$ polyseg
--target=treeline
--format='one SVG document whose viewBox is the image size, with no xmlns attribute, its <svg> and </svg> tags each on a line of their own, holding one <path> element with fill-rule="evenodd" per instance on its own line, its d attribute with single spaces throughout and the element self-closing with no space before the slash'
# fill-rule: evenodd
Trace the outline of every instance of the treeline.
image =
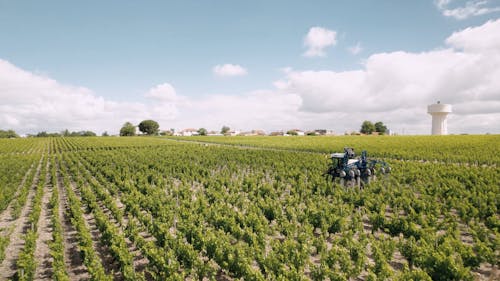
<svg viewBox="0 0 500 281">
<path fill-rule="evenodd" d="M 27 134 L 27 137 L 88 137 L 97 136 L 95 132 L 87 130 L 81 131 L 75 131 L 71 132 L 67 129 L 63 131 L 59 133 L 60 132 L 54 132 L 50 133 L 45 131 L 39 132 L 36 134 Z M 19 135 L 13 130 L 0 130 L 0 138 L 19 138 Z M 107 132 L 103 132 L 102 136 L 108 136 Z"/>
<path fill-rule="evenodd" d="M 0 138 L 15 138 L 19 137 L 15 131 L 11 130 L 0 130 Z"/>
<path fill-rule="evenodd" d="M 37 133 L 36 135 L 32 135 L 28 134 L 28 137 L 89 137 L 96 136 L 96 133 L 95 133 L 91 131 L 78 131 L 70 132 L 66 130 L 59 133 L 48 133 L 44 131 Z"/>
</svg>

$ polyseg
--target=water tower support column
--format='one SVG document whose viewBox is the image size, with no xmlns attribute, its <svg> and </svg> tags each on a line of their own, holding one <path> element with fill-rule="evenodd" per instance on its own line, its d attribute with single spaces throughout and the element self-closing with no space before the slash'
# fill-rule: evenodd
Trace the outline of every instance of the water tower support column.
<svg viewBox="0 0 500 281">
<path fill-rule="evenodd" d="M 447 115 L 452 112 L 452 106 L 449 104 L 441 104 L 439 101 L 435 104 L 429 105 L 428 108 L 428 112 L 432 117 L 432 135 L 447 135 Z"/>
</svg>

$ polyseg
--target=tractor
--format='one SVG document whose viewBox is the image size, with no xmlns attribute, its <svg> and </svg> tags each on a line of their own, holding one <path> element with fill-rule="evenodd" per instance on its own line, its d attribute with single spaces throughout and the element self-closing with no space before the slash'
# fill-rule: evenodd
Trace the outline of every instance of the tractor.
<svg viewBox="0 0 500 281">
<path fill-rule="evenodd" d="M 351 183 L 352 184 L 357 183 L 359 187 L 362 181 L 364 184 L 369 183 L 374 178 L 376 173 L 380 172 L 380 174 L 387 174 L 391 172 L 390 166 L 385 162 L 378 160 L 372 160 L 367 158 L 367 152 L 362 150 L 361 157 L 356 157 L 356 155 L 353 148 L 345 147 L 344 149 L 344 153 L 332 153 L 330 157 L 332 161 L 324 175 L 333 181 L 337 178 L 339 178 L 342 185 Z"/>
</svg>

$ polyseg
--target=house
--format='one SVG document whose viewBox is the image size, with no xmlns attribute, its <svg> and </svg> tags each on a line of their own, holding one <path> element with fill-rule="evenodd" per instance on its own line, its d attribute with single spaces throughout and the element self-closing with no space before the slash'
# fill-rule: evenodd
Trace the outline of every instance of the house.
<svg viewBox="0 0 500 281">
<path fill-rule="evenodd" d="M 275 131 L 273 132 L 272 132 L 268 135 L 271 136 L 284 136 L 284 132 L 282 131 Z"/>
<path fill-rule="evenodd" d="M 214 131 L 209 131 L 207 134 L 207 136 L 223 136 L 220 132 Z"/>
<path fill-rule="evenodd" d="M 332 130 L 321 129 L 317 129 L 313 131 L 317 134 L 315 135 L 335 135 L 334 131 Z"/>
<path fill-rule="evenodd" d="M 287 134 L 300 136 L 304 136 L 305 134 L 305 132 L 299 129 L 292 129 L 288 131 Z M 291 134 L 290 133 L 290 132 L 296 132 Z"/>
<path fill-rule="evenodd" d="M 250 130 L 252 131 L 243 132 L 238 135 L 242 136 L 261 136 L 265 135 L 265 131 L 261 130 Z"/>
<path fill-rule="evenodd" d="M 232 130 L 228 131 L 225 135 L 233 136 L 237 136 L 242 132 L 238 130 Z"/>
<path fill-rule="evenodd" d="M 179 132 L 180 136 L 195 136 L 199 135 L 198 130 L 193 128 L 189 128 L 185 129 Z"/>
<path fill-rule="evenodd" d="M 258 129 L 256 130 L 252 130 L 251 132 L 255 135 L 262 136 L 266 135 L 265 131 L 263 130 Z"/>
</svg>

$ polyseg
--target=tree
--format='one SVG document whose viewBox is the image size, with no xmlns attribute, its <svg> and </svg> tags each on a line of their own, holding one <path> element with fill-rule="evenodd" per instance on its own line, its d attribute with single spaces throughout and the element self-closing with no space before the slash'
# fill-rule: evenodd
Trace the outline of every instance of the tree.
<svg viewBox="0 0 500 281">
<path fill-rule="evenodd" d="M 362 124 L 360 132 L 364 134 L 372 134 L 375 130 L 375 126 L 372 122 L 365 120 Z"/>
<path fill-rule="evenodd" d="M 171 135 L 170 131 L 160 131 L 160 136 L 170 136 Z"/>
<path fill-rule="evenodd" d="M 201 128 L 198 130 L 198 134 L 202 136 L 206 136 L 207 134 L 207 130 L 205 128 Z"/>
<path fill-rule="evenodd" d="M 286 134 L 294 136 L 298 135 L 297 131 L 293 130 L 288 130 Z"/>
<path fill-rule="evenodd" d="M 0 138 L 15 138 L 19 137 L 15 131 L 11 130 L 0 130 Z"/>
<path fill-rule="evenodd" d="M 87 137 L 91 137 L 96 136 L 96 133 L 91 131 L 87 131 L 89 130 L 85 131 L 81 131 L 76 133 L 77 136 Z"/>
<path fill-rule="evenodd" d="M 106 131 L 105 130 L 102 134 L 103 137 L 105 137 L 109 136 L 108 132 Z"/>
<path fill-rule="evenodd" d="M 139 130 L 143 133 L 149 135 L 154 135 L 158 134 L 159 129 L 159 125 L 156 121 L 152 120 L 143 120 L 139 125 Z"/>
<path fill-rule="evenodd" d="M 135 136 L 135 126 L 129 122 L 126 122 L 122 127 L 120 130 L 120 136 Z"/>
<path fill-rule="evenodd" d="M 58 133 L 48 133 L 45 131 L 43 131 L 38 133 L 34 136 L 37 137 L 59 137 L 62 135 Z"/>
<path fill-rule="evenodd" d="M 229 132 L 230 130 L 231 129 L 227 126 L 223 126 L 221 130 L 221 134 L 225 134 Z"/>
<path fill-rule="evenodd" d="M 383 123 L 379 121 L 374 124 L 375 128 L 375 131 L 379 133 L 380 134 L 385 134 L 387 130 L 387 128 Z"/>
</svg>

